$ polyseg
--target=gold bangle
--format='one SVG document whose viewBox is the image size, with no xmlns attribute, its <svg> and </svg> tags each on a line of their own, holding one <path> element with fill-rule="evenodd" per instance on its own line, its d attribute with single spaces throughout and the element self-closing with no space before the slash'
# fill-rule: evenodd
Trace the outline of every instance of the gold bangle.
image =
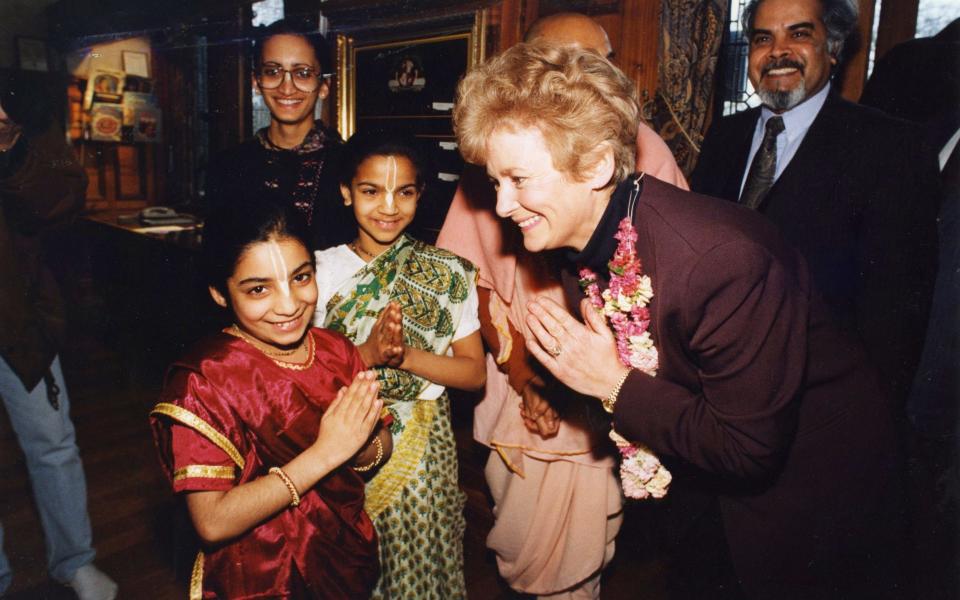
<svg viewBox="0 0 960 600">
<path fill-rule="evenodd" d="M 354 470 L 358 472 L 366 472 L 379 465 L 383 457 L 383 446 L 378 434 L 378 436 L 374 438 L 373 443 L 377 447 L 377 452 L 374 460 L 370 464 L 362 466 L 355 466 Z"/>
<path fill-rule="evenodd" d="M 621 377 L 612 390 L 601 402 L 605 411 L 609 413 L 613 413 L 615 404 L 617 402 L 620 391 L 626 380 L 633 370 L 629 368 Z"/>
<path fill-rule="evenodd" d="M 268 472 L 280 478 L 289 491 L 291 498 L 290 506 L 296 507 L 300 505 L 301 499 L 300 495 L 295 485 L 286 473 L 279 467 L 271 467 Z"/>
</svg>

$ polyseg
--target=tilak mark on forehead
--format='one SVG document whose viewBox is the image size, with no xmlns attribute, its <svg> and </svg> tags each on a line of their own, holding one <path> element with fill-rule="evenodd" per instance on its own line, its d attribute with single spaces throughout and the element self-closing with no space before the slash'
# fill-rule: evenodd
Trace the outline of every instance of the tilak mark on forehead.
<svg viewBox="0 0 960 600">
<path fill-rule="evenodd" d="M 398 173 L 397 159 L 393 156 L 389 155 L 385 157 L 387 160 L 387 169 L 385 175 L 384 188 L 386 192 L 385 202 L 388 209 L 392 210 L 394 207 Z"/>
<path fill-rule="evenodd" d="M 282 294 L 291 299 L 291 293 L 288 278 L 288 269 L 278 243 L 274 240 L 268 240 L 268 253 L 270 257 L 271 265 L 274 270 L 274 276 Z"/>
</svg>

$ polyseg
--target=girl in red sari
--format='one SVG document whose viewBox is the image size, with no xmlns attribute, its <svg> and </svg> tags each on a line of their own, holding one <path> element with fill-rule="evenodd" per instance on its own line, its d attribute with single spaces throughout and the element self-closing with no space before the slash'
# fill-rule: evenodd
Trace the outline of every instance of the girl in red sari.
<svg viewBox="0 0 960 600">
<path fill-rule="evenodd" d="M 389 434 L 373 434 L 382 404 L 377 396 L 378 384 L 353 345 L 341 334 L 309 327 L 317 299 L 313 257 L 296 225 L 282 209 L 259 204 L 214 217 L 205 226 L 202 259 L 210 293 L 216 303 L 232 311 L 234 325 L 204 340 L 169 368 L 161 400 L 150 415 L 164 468 L 176 492 L 185 494 L 190 517 L 204 545 L 196 560 L 191 581 L 191 598 L 366 598 L 378 577 L 377 540 L 371 521 L 363 510 L 364 484 L 358 473 L 382 463 L 391 450 Z"/>
</svg>

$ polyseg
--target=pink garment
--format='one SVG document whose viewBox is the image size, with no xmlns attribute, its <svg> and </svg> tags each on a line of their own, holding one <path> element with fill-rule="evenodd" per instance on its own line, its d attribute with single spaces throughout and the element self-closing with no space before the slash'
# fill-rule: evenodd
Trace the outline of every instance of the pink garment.
<svg viewBox="0 0 960 600">
<path fill-rule="evenodd" d="M 600 443 L 574 415 L 562 420 L 558 434 L 546 440 L 524 428 L 519 410 L 520 396 L 509 386 L 506 376 L 498 369 L 494 357 L 488 356 L 486 393 L 474 412 L 474 438 L 498 453 L 492 453 L 485 472 L 494 502 L 495 523 L 486 543 L 497 555 L 499 571 L 511 587 L 524 592 L 560 598 L 599 598 L 599 571 L 612 559 L 615 539 L 622 519 L 622 501 L 611 453 L 591 451 Z M 467 167 L 435 245 L 453 251 L 479 267 L 479 285 L 492 290 L 490 312 L 500 332 L 507 326 L 497 320 L 506 318 L 524 335 L 529 335 L 524 320 L 526 303 L 540 294 L 565 304 L 561 287 L 545 264 L 543 255 L 524 251 L 518 228 L 498 218 L 494 212 L 495 195 L 483 171 Z M 689 186 L 665 143 L 650 127 L 640 124 L 637 140 L 637 170 L 687 190 Z M 574 489 L 591 490 L 590 494 L 572 494 Z M 503 344 L 505 356 L 511 347 Z"/>
<path fill-rule="evenodd" d="M 492 452 L 485 467 L 485 476 L 496 503 L 494 524 L 486 543 L 496 554 L 499 572 L 514 590 L 563 600 L 599 598 L 600 571 L 613 558 L 615 538 L 622 522 L 621 495 L 618 482 L 610 469 L 599 469 L 568 461 L 542 461 L 528 458 L 526 462 L 527 477 L 518 477 Z"/>
</svg>

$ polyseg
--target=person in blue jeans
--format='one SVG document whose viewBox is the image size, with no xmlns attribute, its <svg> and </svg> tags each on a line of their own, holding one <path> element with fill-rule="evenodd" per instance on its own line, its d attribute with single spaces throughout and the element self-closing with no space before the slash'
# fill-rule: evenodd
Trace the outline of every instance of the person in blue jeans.
<svg viewBox="0 0 960 600">
<path fill-rule="evenodd" d="M 63 132 L 53 123 L 42 94 L 34 94 L 13 77 L 0 81 L 0 291 L 0 396 L 25 457 L 46 543 L 48 568 L 52 578 L 73 588 L 81 600 L 112 600 L 117 594 L 117 584 L 93 565 L 92 535 L 86 500 L 86 482 L 69 413 L 70 405 L 58 354 L 65 335 L 64 303 L 45 258 L 62 225 L 68 222 L 83 206 L 87 178 L 64 139 Z M 3 531 L 0 525 L 0 597 L 11 586 L 11 567 L 3 551 Z"/>
</svg>

